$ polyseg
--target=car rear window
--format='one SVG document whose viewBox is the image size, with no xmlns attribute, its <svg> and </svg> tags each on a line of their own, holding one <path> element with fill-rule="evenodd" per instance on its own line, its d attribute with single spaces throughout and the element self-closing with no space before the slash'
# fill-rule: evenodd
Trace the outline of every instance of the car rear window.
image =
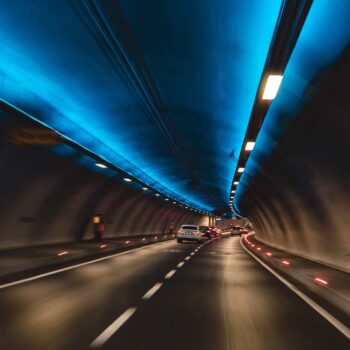
<svg viewBox="0 0 350 350">
<path fill-rule="evenodd" d="M 181 227 L 183 228 L 181 229 L 188 230 L 198 230 L 198 227 L 196 226 L 192 226 L 186 225 Z"/>
</svg>

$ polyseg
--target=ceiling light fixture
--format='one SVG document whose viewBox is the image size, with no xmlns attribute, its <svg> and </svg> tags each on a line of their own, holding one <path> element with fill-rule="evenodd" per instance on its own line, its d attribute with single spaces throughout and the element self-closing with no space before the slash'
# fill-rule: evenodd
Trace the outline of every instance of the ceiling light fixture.
<svg viewBox="0 0 350 350">
<path fill-rule="evenodd" d="M 129 178 L 124 178 L 124 181 L 128 182 L 132 182 L 133 181 Z"/>
<path fill-rule="evenodd" d="M 256 142 L 252 142 L 250 141 L 246 143 L 246 145 L 245 150 L 248 151 L 252 151 L 254 149 L 255 143 Z"/>
<path fill-rule="evenodd" d="M 239 168 L 238 168 L 237 172 L 239 173 L 243 173 L 245 169 L 246 168 L 241 167 Z"/>
<path fill-rule="evenodd" d="M 282 75 L 269 75 L 269 76 L 266 83 L 262 99 L 265 100 L 273 100 L 276 96 L 280 87 L 283 77 Z"/>
<path fill-rule="evenodd" d="M 107 166 L 101 163 L 96 163 L 95 165 L 98 167 L 103 168 L 107 168 Z"/>
</svg>

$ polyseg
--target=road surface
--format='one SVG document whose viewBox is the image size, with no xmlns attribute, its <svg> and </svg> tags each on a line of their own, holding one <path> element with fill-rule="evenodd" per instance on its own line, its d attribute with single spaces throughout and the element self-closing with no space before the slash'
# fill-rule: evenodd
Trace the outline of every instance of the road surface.
<svg viewBox="0 0 350 350">
<path fill-rule="evenodd" d="M 178 244 L 174 241 L 163 242 L 92 264 L 0 290 L 0 349 L 41 350 L 74 350 L 95 348 L 125 350 L 232 350 L 271 350 L 350 349 L 349 340 L 339 332 L 244 251 L 240 245 L 238 237 L 227 237 L 201 246 L 195 243 Z"/>
</svg>

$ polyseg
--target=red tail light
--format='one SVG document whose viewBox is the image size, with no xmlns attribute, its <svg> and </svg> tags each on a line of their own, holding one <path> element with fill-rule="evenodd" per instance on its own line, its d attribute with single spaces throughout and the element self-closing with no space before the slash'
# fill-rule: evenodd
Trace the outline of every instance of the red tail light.
<svg viewBox="0 0 350 350">
<path fill-rule="evenodd" d="M 328 285 L 328 282 L 325 280 L 321 278 L 317 277 L 313 279 L 315 280 L 315 281 L 320 283 L 324 285 Z"/>
</svg>

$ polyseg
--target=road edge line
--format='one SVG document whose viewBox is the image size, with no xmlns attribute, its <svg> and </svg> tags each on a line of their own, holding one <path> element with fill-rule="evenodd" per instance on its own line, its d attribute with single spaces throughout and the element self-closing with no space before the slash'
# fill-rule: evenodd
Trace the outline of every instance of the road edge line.
<svg viewBox="0 0 350 350">
<path fill-rule="evenodd" d="M 0 285 L 0 290 L 35 280 L 43 278 L 49 276 L 57 274 L 74 269 L 95 263 L 101 261 L 102 261 L 130 253 L 144 249 L 161 244 L 167 242 L 172 241 L 170 240 L 149 244 L 144 246 L 135 248 L 125 251 L 110 255 L 96 259 L 73 265 L 68 266 L 64 268 L 59 269 L 50 271 L 46 273 L 41 274 L 18 280 Z"/>
<path fill-rule="evenodd" d="M 240 242 L 243 249 L 249 254 L 261 265 L 277 278 L 281 282 L 291 290 L 313 309 L 346 337 L 350 340 L 350 329 L 344 324 L 332 315 L 321 306 L 301 291 L 297 287 L 291 283 L 270 267 L 246 248 L 243 243 L 243 237 L 241 237 Z"/>
</svg>

